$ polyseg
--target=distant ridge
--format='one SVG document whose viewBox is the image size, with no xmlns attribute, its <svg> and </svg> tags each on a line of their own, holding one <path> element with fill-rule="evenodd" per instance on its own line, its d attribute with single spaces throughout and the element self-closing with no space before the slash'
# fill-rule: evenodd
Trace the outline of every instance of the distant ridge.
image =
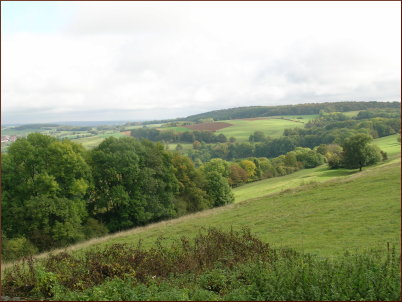
<svg viewBox="0 0 402 302">
<path fill-rule="evenodd" d="M 321 110 L 329 112 L 342 112 L 373 109 L 379 108 L 384 109 L 393 109 L 402 107 L 400 102 L 380 102 L 376 101 L 366 102 L 358 102 L 348 101 L 346 102 L 336 102 L 314 103 L 309 103 L 290 105 L 266 106 L 252 106 L 240 107 L 216 110 L 189 116 L 184 118 L 157 120 L 143 122 L 143 124 L 148 124 L 163 123 L 175 121 L 196 121 L 200 119 L 212 118 L 216 121 L 221 120 L 226 120 L 244 118 L 249 118 L 284 115 L 305 115 L 318 114 Z"/>
<path fill-rule="evenodd" d="M 215 120 L 223 120 L 241 118 L 250 118 L 267 116 L 286 115 L 304 115 L 317 114 L 322 110 L 330 112 L 343 112 L 359 110 L 364 110 L 378 108 L 386 109 L 391 108 L 400 108 L 400 102 L 378 102 L 374 101 L 372 102 L 337 102 L 315 103 L 310 103 L 291 105 L 269 106 L 251 106 L 217 110 L 199 114 L 188 116 L 185 120 L 193 121 L 204 118 L 212 118 Z"/>
</svg>

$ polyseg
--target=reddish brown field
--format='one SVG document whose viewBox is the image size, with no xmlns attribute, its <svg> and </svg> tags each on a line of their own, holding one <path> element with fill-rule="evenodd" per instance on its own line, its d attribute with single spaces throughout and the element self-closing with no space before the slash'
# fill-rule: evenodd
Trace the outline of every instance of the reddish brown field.
<svg viewBox="0 0 402 302">
<path fill-rule="evenodd" d="M 131 131 L 122 131 L 121 133 L 127 136 L 131 136 Z"/>
<path fill-rule="evenodd" d="M 188 128 L 192 130 L 203 131 L 215 131 L 228 127 L 232 126 L 232 124 L 223 122 L 214 122 L 212 123 L 205 123 L 190 125 L 184 126 L 182 127 Z"/>
</svg>

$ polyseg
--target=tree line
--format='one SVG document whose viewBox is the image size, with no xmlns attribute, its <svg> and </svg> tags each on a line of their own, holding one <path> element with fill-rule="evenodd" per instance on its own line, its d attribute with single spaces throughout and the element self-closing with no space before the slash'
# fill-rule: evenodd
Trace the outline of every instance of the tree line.
<svg viewBox="0 0 402 302">
<path fill-rule="evenodd" d="M 212 132 L 204 131 L 196 131 L 176 132 L 169 130 L 159 130 L 152 128 L 142 127 L 144 128 L 133 129 L 131 132 L 131 136 L 141 139 L 147 139 L 155 142 L 162 141 L 168 143 L 175 143 L 179 142 L 184 143 L 194 143 L 195 141 L 207 143 L 222 143 L 228 141 L 227 137 L 223 134 L 216 134 Z"/>
<path fill-rule="evenodd" d="M 179 153 L 165 150 L 163 144 L 131 138 L 107 138 L 97 147 L 90 151 L 85 150 L 82 145 L 66 140 L 61 141 L 49 136 L 33 133 L 24 138 L 19 139 L 10 146 L 8 153 L 3 155 L 2 164 L 2 223 L 3 251 L 6 259 L 21 256 L 28 252 L 42 251 L 71 244 L 75 242 L 145 224 L 175 217 L 231 203 L 235 200 L 231 188 L 253 181 L 289 174 L 303 168 L 311 168 L 322 164 L 325 160 L 324 156 L 314 150 L 307 148 L 299 148 L 273 159 L 252 157 L 235 160 L 231 162 L 219 158 L 215 158 L 196 166 L 190 158 Z"/>
<path fill-rule="evenodd" d="M 42 251 L 71 244 L 78 241 L 113 232 L 226 204 L 232 202 L 234 198 L 224 171 L 212 162 L 196 168 L 191 160 L 183 155 L 165 150 L 163 145 L 144 140 L 140 141 L 130 137 L 117 139 L 112 137 L 104 140 L 98 147 L 90 151 L 85 150 L 82 145 L 66 140 L 61 141 L 49 136 L 33 133 L 24 138 L 20 138 L 10 146 L 8 153 L 2 155 L 2 220 L 3 252 L 17 256 L 20 252 L 35 251 Z"/>
<path fill-rule="evenodd" d="M 241 107 L 217 110 L 189 116 L 172 119 L 157 120 L 142 122 L 141 125 L 165 123 L 180 121 L 186 121 L 199 122 L 204 119 L 213 120 L 224 120 L 244 118 L 250 118 L 267 116 L 290 115 L 309 115 L 318 114 L 322 111 L 329 112 L 344 112 L 362 110 L 366 110 L 387 109 L 400 111 L 400 102 L 379 102 L 375 101 L 369 102 L 360 102 L 346 101 L 344 102 L 307 103 L 305 104 L 272 106 L 255 106 Z M 133 125 L 139 123 L 127 123 Z"/>
<path fill-rule="evenodd" d="M 349 138 L 360 134 L 364 134 L 374 138 L 378 138 L 394 134 L 400 132 L 400 118 L 395 118 L 375 117 L 367 119 L 355 118 L 351 118 L 341 113 L 329 113 L 321 112 L 318 118 L 308 122 L 304 128 L 292 128 L 284 130 L 283 136 L 275 139 L 265 135 L 262 131 L 256 131 L 250 135 L 249 142 L 235 143 L 228 142 L 211 145 L 203 144 L 193 144 L 193 149 L 188 151 L 187 155 L 196 163 L 208 161 L 212 158 L 221 158 L 227 160 L 232 160 L 249 157 L 262 157 L 273 158 L 291 151 L 298 147 L 303 147 L 312 149 L 323 144 L 328 145 L 334 144 L 341 145 Z"/>
<path fill-rule="evenodd" d="M 195 115 L 189 116 L 183 120 L 196 121 L 203 118 L 212 118 L 215 120 L 224 120 L 244 118 L 248 118 L 283 115 L 309 115 L 318 114 L 322 111 L 329 112 L 344 112 L 360 110 L 376 109 L 380 108 L 387 109 L 387 108 L 400 110 L 400 102 L 334 102 L 332 103 L 329 102 L 325 103 L 312 103 L 292 105 L 272 106 L 258 106 L 242 107 L 218 110 Z"/>
</svg>

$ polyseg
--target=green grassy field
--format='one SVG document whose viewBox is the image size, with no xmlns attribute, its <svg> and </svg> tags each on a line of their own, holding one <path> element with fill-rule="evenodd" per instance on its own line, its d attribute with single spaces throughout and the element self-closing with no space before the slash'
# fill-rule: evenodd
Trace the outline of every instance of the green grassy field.
<svg viewBox="0 0 402 302">
<path fill-rule="evenodd" d="M 217 134 L 223 133 L 228 138 L 232 136 L 236 138 L 238 142 L 243 142 L 248 141 L 249 136 L 256 131 L 263 131 L 268 136 L 275 137 L 273 138 L 279 137 L 283 134 L 284 128 L 303 127 L 305 123 L 314 118 L 318 117 L 318 115 L 285 115 L 283 116 L 277 116 L 259 120 L 248 120 L 244 119 L 230 120 L 219 121 L 229 123 L 234 125 L 214 132 Z M 183 127 L 161 127 L 160 130 L 170 130 L 176 132 L 183 132 L 190 131 L 190 129 Z"/>
<path fill-rule="evenodd" d="M 45 130 L 42 128 L 37 128 L 21 129 L 23 130 L 16 129 L 13 127 L 9 127 L 5 128 L 2 128 L 1 130 L 1 134 L 4 135 L 10 135 L 25 136 L 29 134 L 29 133 L 36 132 L 44 133 L 49 133 L 50 130 Z"/>
<path fill-rule="evenodd" d="M 84 147 L 88 149 L 92 149 L 99 145 L 105 138 L 110 137 L 112 136 L 117 138 L 122 137 L 126 137 L 126 135 L 125 135 L 120 132 L 111 132 L 109 133 L 101 134 L 89 137 L 87 137 L 71 140 L 77 143 L 81 143 Z"/>
<path fill-rule="evenodd" d="M 376 139 L 373 140 L 373 143 L 377 145 L 380 149 L 388 153 L 388 156 L 392 157 L 398 155 L 401 151 L 401 145 L 397 140 L 398 134 L 393 134 L 395 135 L 392 135 Z"/>
<path fill-rule="evenodd" d="M 128 126 L 124 126 L 124 128 L 125 130 L 129 130 L 136 129 L 144 127 L 143 125 L 132 125 Z M 150 124 L 146 125 L 146 127 L 151 128 L 157 128 L 161 126 L 162 124 L 158 123 L 160 124 Z"/>
<path fill-rule="evenodd" d="M 232 124 L 232 126 L 216 131 L 217 134 L 223 133 L 227 138 L 234 136 L 238 142 L 244 142 L 248 141 L 250 135 L 257 131 L 261 131 L 265 133 L 265 135 L 275 138 L 282 136 L 284 129 L 289 128 L 300 127 L 304 127 L 304 123 L 311 118 L 304 116 L 304 119 L 296 119 L 297 116 L 292 116 L 298 122 L 276 118 L 263 119 L 259 120 L 233 120 L 221 121 Z"/>
<path fill-rule="evenodd" d="M 316 184 L 340 177 L 353 174 L 358 170 L 349 170 L 345 169 L 329 170 L 326 164 L 312 169 L 304 169 L 285 176 L 272 178 L 250 183 L 234 189 L 233 192 L 235 196 L 235 203 L 250 199 L 261 197 L 268 194 L 280 192 L 287 189 L 291 189 L 310 184 Z"/>
<path fill-rule="evenodd" d="M 235 202 L 238 202 L 253 198 L 259 197 L 291 188 L 295 188 L 310 183 L 319 183 L 356 173 L 359 169 L 353 170 L 344 169 L 328 170 L 327 165 L 323 165 L 312 169 L 303 169 L 292 174 L 281 177 L 272 178 L 250 183 L 234 189 L 233 191 L 235 195 Z M 379 146 L 383 150 L 388 153 L 388 157 L 395 158 L 401 152 L 400 143 L 396 141 L 397 134 L 373 140 L 373 143 Z"/>
<path fill-rule="evenodd" d="M 195 236 L 200 229 L 212 226 L 224 229 L 248 227 L 260 238 L 276 247 L 284 246 L 324 256 L 339 256 L 347 250 L 354 252 L 372 249 L 386 249 L 387 241 L 399 249 L 400 227 L 400 159 L 395 159 L 384 164 L 366 168 L 361 172 L 331 171 L 327 177 L 332 180 L 324 183 L 297 185 L 293 188 L 275 193 L 269 189 L 257 188 L 262 185 L 267 186 L 270 179 L 236 189 L 237 196 L 254 197 L 249 193 L 251 186 L 255 186 L 256 195 L 272 194 L 264 197 L 256 198 L 186 216 L 141 227 L 71 246 L 68 250 L 78 251 L 116 243 L 137 244 L 140 239 L 144 247 L 151 247 L 160 236 L 170 242 L 179 239 L 182 235 Z M 301 171 L 291 176 L 304 176 L 325 178 L 325 169 L 319 168 Z M 288 179 L 281 177 L 273 180 L 286 183 Z"/>
<path fill-rule="evenodd" d="M 360 111 L 360 110 L 356 111 L 343 112 L 343 114 L 349 117 L 353 117 L 357 116 Z"/>
<path fill-rule="evenodd" d="M 187 151 L 193 149 L 193 144 L 191 143 L 180 143 L 180 144 L 183 148 L 183 150 Z M 172 144 L 168 144 L 168 150 L 175 150 L 178 144 L 174 143 Z"/>
</svg>

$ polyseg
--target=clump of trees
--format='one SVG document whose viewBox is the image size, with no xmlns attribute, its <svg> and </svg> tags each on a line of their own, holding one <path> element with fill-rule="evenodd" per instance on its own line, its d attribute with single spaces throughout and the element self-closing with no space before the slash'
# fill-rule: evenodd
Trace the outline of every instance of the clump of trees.
<svg viewBox="0 0 402 302">
<path fill-rule="evenodd" d="M 364 114 L 356 117 L 357 118 L 350 118 L 341 113 L 334 112 L 332 113 L 321 113 L 319 117 L 307 123 L 305 128 L 301 128 L 285 129 L 284 136 L 292 140 L 297 145 L 312 148 L 321 144 L 331 144 L 333 143 L 341 145 L 349 137 L 359 134 L 367 134 L 374 138 L 382 137 L 394 134 L 399 132 L 401 127 L 399 117 L 394 117 L 394 114 L 389 113 L 386 117 L 375 117 L 375 111 L 370 111 L 374 117 L 367 118 L 363 119 Z"/>
<path fill-rule="evenodd" d="M 387 153 L 382 151 L 375 145 L 370 144 L 372 137 L 364 134 L 357 134 L 357 135 L 347 138 L 341 146 L 336 144 L 324 145 L 320 145 L 317 149 L 318 152 L 325 155 L 329 167 L 334 169 L 343 167 L 344 168 L 354 169 L 359 168 L 360 172 L 363 167 L 375 164 L 381 161 L 387 159 Z"/>
<path fill-rule="evenodd" d="M 142 127 L 144 128 L 133 129 L 131 132 L 131 136 L 141 139 L 147 139 L 156 142 L 160 141 L 174 143 L 180 142 L 185 143 L 193 143 L 196 141 L 207 143 L 222 143 L 227 141 L 226 135 L 222 134 L 216 134 L 212 132 L 204 131 L 196 131 L 176 132 L 169 130 L 159 130 L 152 128 Z"/>
<path fill-rule="evenodd" d="M 3 250 L 7 258 L 20 255 L 22 251 L 41 251 L 64 246 L 84 239 L 141 225 L 233 202 L 233 197 L 228 181 L 229 169 L 223 171 L 218 163 L 207 163 L 201 168 L 196 168 L 190 159 L 182 155 L 164 150 L 164 145 L 145 140 L 139 141 L 131 137 L 117 139 L 112 137 L 104 140 L 99 146 L 90 151 L 85 150 L 82 146 L 67 140 L 59 141 L 52 137 L 36 133 L 32 133 L 12 144 L 2 159 L 2 222 Z"/>
</svg>

